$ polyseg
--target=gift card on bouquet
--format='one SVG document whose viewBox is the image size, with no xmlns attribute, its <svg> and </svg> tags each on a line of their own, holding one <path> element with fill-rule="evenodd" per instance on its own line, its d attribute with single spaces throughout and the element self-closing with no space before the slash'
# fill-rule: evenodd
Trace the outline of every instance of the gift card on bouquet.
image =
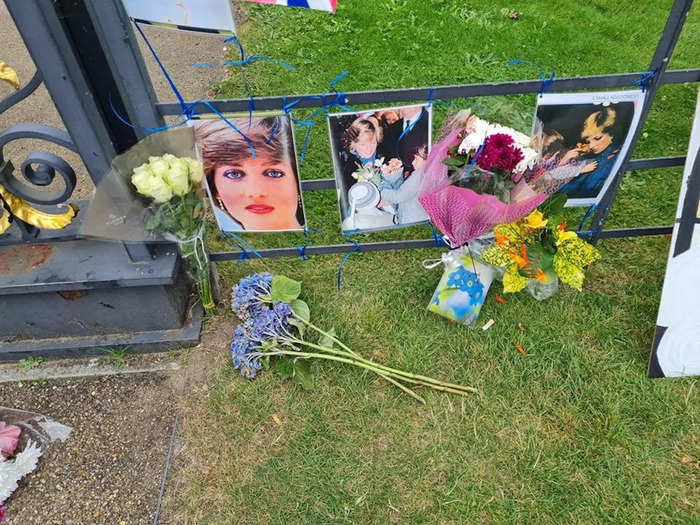
<svg viewBox="0 0 700 525">
<path fill-rule="evenodd" d="M 422 178 L 424 164 L 430 149 L 431 139 L 432 113 L 431 107 L 426 105 L 414 105 L 353 113 L 329 114 L 328 122 L 342 227 L 343 232 L 380 230 L 416 224 L 428 220 L 428 216 L 418 200 L 418 192 Z"/>
<path fill-rule="evenodd" d="M 428 306 L 428 310 L 467 326 L 473 326 L 477 319 L 494 276 L 492 268 L 477 261 L 468 255 L 455 251 L 442 255 L 445 268 L 441 279 Z"/>
</svg>

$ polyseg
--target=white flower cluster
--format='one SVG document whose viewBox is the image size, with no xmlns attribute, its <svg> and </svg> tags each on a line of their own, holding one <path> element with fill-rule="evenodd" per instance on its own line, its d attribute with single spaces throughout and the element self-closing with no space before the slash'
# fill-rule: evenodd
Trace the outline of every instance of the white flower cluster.
<svg viewBox="0 0 700 525">
<path fill-rule="evenodd" d="M 483 144 L 488 136 L 496 134 L 506 134 L 512 137 L 516 146 L 523 154 L 523 159 L 516 165 L 515 173 L 521 173 L 534 166 L 539 157 L 538 152 L 531 146 L 531 138 L 527 135 L 508 127 L 503 126 L 499 124 L 493 124 L 472 114 L 467 121 L 465 128 L 465 134 L 463 139 L 458 148 L 458 153 L 463 154 L 472 154 Z"/>
<path fill-rule="evenodd" d="M 203 168 L 201 162 L 188 157 L 179 158 L 168 153 L 160 157 L 149 157 L 149 161 L 134 169 L 131 181 L 139 193 L 152 199 L 157 203 L 163 203 L 168 201 L 174 196 L 183 196 L 192 189 L 192 184 L 199 184 L 203 177 Z"/>
<path fill-rule="evenodd" d="M 18 482 L 24 477 L 36 469 L 42 451 L 39 445 L 29 441 L 22 452 L 16 455 L 14 460 L 3 460 L 0 454 L 0 504 L 6 501 L 18 486 Z"/>
</svg>

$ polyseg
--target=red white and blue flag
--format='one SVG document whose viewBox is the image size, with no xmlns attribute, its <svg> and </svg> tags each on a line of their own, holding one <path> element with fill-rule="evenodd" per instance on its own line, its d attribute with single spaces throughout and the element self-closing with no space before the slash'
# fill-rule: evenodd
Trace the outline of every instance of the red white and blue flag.
<svg viewBox="0 0 700 525">
<path fill-rule="evenodd" d="M 337 4 L 337 0 L 247 0 L 259 3 L 282 5 L 292 7 L 300 7 L 326 11 L 335 13 Z"/>
</svg>

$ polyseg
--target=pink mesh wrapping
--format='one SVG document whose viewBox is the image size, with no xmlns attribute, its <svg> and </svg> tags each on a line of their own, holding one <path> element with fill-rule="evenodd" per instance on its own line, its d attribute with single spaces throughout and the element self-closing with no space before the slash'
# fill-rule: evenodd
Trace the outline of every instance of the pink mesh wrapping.
<svg viewBox="0 0 700 525">
<path fill-rule="evenodd" d="M 455 129 L 434 145 L 427 159 L 419 193 L 419 201 L 440 231 L 447 236 L 454 246 L 459 246 L 491 230 L 499 224 L 510 223 L 526 215 L 533 210 L 547 198 L 547 193 L 536 193 L 522 179 L 511 191 L 511 204 L 506 204 L 491 195 L 478 194 L 471 190 L 454 185 L 448 175 L 448 167 L 442 162 L 447 156 L 449 146 L 456 144 L 460 130 Z"/>
</svg>

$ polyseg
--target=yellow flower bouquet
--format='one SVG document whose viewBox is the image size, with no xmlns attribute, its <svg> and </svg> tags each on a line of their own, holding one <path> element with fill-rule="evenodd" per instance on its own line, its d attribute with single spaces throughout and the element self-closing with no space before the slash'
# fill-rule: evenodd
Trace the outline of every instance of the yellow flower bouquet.
<svg viewBox="0 0 700 525">
<path fill-rule="evenodd" d="M 495 241 L 480 254 L 485 262 L 504 269 L 503 286 L 505 293 L 517 292 L 526 288 L 534 298 L 540 300 L 545 299 L 556 293 L 559 279 L 570 286 L 581 291 L 584 278 L 584 267 L 601 258 L 600 253 L 591 245 L 578 237 L 575 232 L 566 230 L 567 225 L 563 213 L 566 195 L 556 193 L 528 216 L 509 224 L 497 226 L 494 230 Z"/>
</svg>

